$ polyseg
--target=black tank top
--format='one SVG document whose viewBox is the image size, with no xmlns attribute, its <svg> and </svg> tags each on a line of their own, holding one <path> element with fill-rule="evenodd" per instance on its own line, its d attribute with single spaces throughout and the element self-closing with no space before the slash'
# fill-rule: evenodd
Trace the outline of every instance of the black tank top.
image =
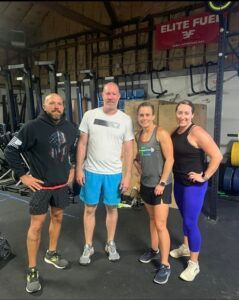
<svg viewBox="0 0 239 300">
<path fill-rule="evenodd" d="M 196 148 L 190 144 L 187 138 L 190 131 L 194 124 L 191 124 L 187 130 L 181 134 L 177 133 L 178 128 L 174 131 L 172 135 L 172 139 L 174 150 L 174 167 L 173 165 L 174 180 L 182 184 L 187 185 L 193 185 L 194 183 L 188 180 L 188 173 L 193 172 L 200 173 L 204 171 L 204 161 L 205 157 L 204 152 L 200 149 Z"/>
</svg>

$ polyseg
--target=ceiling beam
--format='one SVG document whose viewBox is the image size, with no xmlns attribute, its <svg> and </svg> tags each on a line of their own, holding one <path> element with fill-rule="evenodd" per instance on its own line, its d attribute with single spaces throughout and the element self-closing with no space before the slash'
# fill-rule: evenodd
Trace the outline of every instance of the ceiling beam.
<svg viewBox="0 0 239 300">
<path fill-rule="evenodd" d="M 118 18 L 114 9 L 112 6 L 112 4 L 108 1 L 103 1 L 104 5 L 105 8 L 111 21 L 112 25 L 114 25 L 114 26 L 118 24 L 119 23 Z"/>
<path fill-rule="evenodd" d="M 18 28 L 23 22 L 23 21 L 32 9 L 34 5 L 33 3 L 30 3 L 28 8 L 26 10 L 23 16 L 22 15 L 22 19 L 18 21 L 17 26 Z"/>
<path fill-rule="evenodd" d="M 8 1 L 3 2 L 2 0 L 1 6 L 0 13 L 4 13 L 6 10 L 11 4 L 11 2 L 10 1 L 6 2 Z"/>
<path fill-rule="evenodd" d="M 93 29 L 97 31 L 98 32 L 102 32 L 106 34 L 107 35 L 111 35 L 112 33 L 111 29 L 106 26 L 91 19 L 79 13 L 67 8 L 66 6 L 61 5 L 56 2 L 40 1 L 33 1 L 33 3 L 39 5 L 43 5 L 49 9 L 71 20 Z"/>
</svg>

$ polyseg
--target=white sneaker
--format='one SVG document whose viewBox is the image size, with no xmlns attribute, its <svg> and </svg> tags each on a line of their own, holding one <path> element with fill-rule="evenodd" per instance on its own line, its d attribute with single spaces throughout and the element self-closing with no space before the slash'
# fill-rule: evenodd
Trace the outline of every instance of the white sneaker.
<svg viewBox="0 0 239 300">
<path fill-rule="evenodd" d="M 181 273 L 179 277 L 184 280 L 187 281 L 193 281 L 197 275 L 200 271 L 199 264 L 194 262 L 190 260 L 188 261 L 188 265 L 186 269 Z"/>
<path fill-rule="evenodd" d="M 108 252 L 108 257 L 110 261 L 116 261 L 120 259 L 120 256 L 118 252 L 117 253 L 116 245 L 114 241 L 110 241 L 106 243 L 105 250 L 107 254 Z"/>
<path fill-rule="evenodd" d="M 84 250 L 82 255 L 79 260 L 79 262 L 81 265 L 85 265 L 90 264 L 91 260 L 90 257 L 94 254 L 94 250 L 93 246 L 87 244 L 84 246 Z"/>
<path fill-rule="evenodd" d="M 187 246 L 184 244 L 183 244 L 178 248 L 170 251 L 170 256 L 174 258 L 179 258 L 183 256 L 190 256 L 190 251 L 188 247 L 189 246 Z"/>
</svg>

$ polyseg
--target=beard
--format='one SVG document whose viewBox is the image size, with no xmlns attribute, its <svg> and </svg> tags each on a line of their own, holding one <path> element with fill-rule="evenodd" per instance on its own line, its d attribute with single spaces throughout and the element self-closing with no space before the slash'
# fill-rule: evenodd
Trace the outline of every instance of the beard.
<svg viewBox="0 0 239 300">
<path fill-rule="evenodd" d="M 63 113 L 62 111 L 62 113 L 60 112 L 59 111 L 47 112 L 45 111 L 49 118 L 54 122 L 56 122 L 60 121 L 61 117 L 62 119 Z M 59 112 L 58 114 L 55 114 L 55 112 Z"/>
</svg>

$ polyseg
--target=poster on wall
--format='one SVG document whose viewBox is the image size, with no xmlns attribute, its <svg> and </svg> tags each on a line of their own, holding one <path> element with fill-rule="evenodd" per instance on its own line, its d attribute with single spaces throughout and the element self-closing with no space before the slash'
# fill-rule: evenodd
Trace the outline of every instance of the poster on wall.
<svg viewBox="0 0 239 300">
<path fill-rule="evenodd" d="M 206 12 L 189 17 L 184 17 L 172 20 L 171 21 L 159 24 L 156 25 L 156 32 L 155 36 L 156 40 L 156 49 L 161 50 L 191 46 L 204 43 L 213 43 L 217 42 L 218 38 L 219 30 L 219 15 L 214 15 Z"/>
</svg>

